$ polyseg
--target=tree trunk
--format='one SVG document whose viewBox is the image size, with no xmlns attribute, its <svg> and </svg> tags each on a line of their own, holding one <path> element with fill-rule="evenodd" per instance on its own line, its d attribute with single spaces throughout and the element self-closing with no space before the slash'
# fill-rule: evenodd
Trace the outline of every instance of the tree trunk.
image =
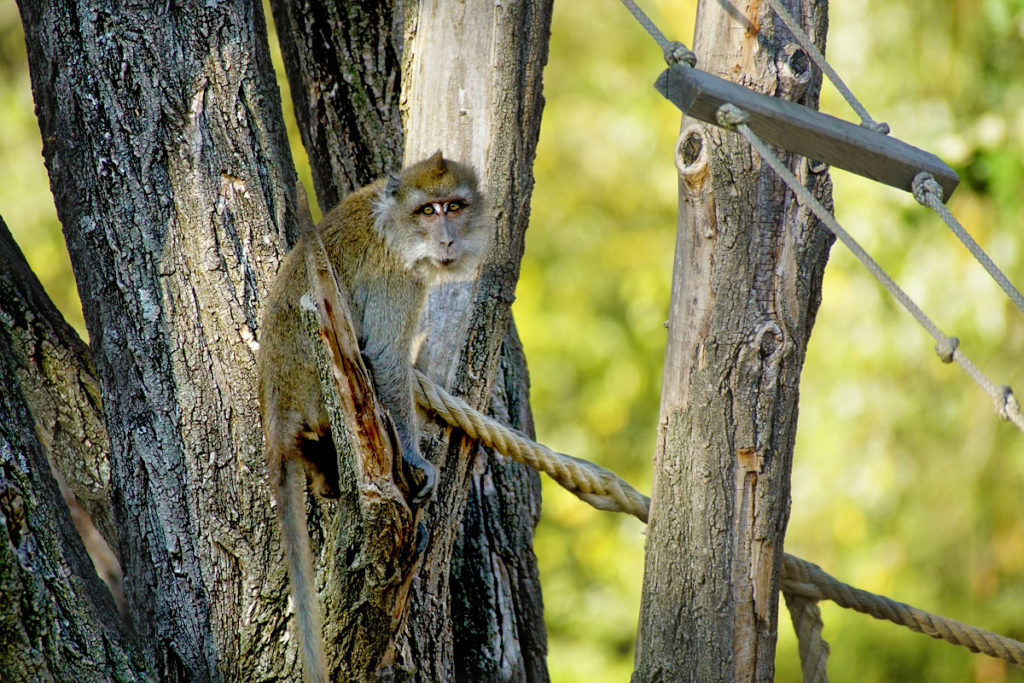
<svg viewBox="0 0 1024 683">
<path fill-rule="evenodd" d="M 424 320 L 430 333 L 418 366 L 482 407 L 490 401 L 492 414 L 525 431 L 531 430 L 525 363 L 509 313 L 523 247 L 541 107 L 540 74 L 546 59 L 551 2 L 459 5 L 432 2 L 380 3 L 369 10 L 344 3 L 312 7 L 274 1 L 274 11 L 303 139 L 308 148 L 321 207 L 330 208 L 344 192 L 402 164 L 403 138 L 405 163 L 414 162 L 441 148 L 446 156 L 472 163 L 480 173 L 496 224 L 496 247 L 478 286 L 448 286 L 434 297 Z M 532 537 L 539 511 L 539 480 L 534 472 L 479 451 L 437 424 L 423 452 L 440 466 L 442 481 L 424 520 L 431 532 L 430 548 L 412 588 L 412 609 L 398 648 L 398 672 L 422 680 L 546 680 L 546 639 Z M 396 55 L 404 54 L 401 84 L 389 66 Z M 405 103 L 403 134 L 397 114 L 399 98 Z M 330 35 L 330 40 L 308 40 L 316 35 Z"/>
<path fill-rule="evenodd" d="M 111 545 L 117 547 L 117 533 L 111 512 L 109 459 L 109 443 L 104 425 L 95 367 L 88 347 L 61 315 L 28 265 L 5 225 L 0 220 L 0 263 L 5 264 L 0 274 L 0 313 L 12 323 L 8 330 L 20 388 L 34 421 L 41 444 L 57 471 L 69 473 L 68 483 L 78 502 Z"/>
<path fill-rule="evenodd" d="M 87 596 L 81 605 L 99 604 L 112 676 L 128 679 L 142 672 L 164 681 L 297 679 L 301 670 L 287 624 L 287 582 L 266 484 L 253 369 L 260 304 L 285 249 L 295 241 L 294 178 L 266 44 L 261 6 L 245 2 L 101 8 L 78 0 L 20 2 L 47 168 L 81 295 L 104 410 L 89 389 L 90 368 L 81 342 L 54 326 L 46 332 L 79 368 L 83 388 L 48 387 L 42 374 L 22 372 L 38 358 L 24 353 L 3 361 L 51 392 L 30 409 L 69 434 L 87 434 L 90 447 L 53 460 L 86 501 L 124 565 L 126 593 L 138 633 L 138 656 L 130 638 L 104 621 L 114 610 Z M 520 429 L 531 430 L 525 364 L 509 311 L 523 248 L 541 107 L 540 74 L 546 58 L 550 1 L 453 8 L 445 4 L 306 7 L 274 5 L 283 29 L 286 63 L 305 116 L 299 117 L 313 160 L 321 206 L 330 207 L 346 190 L 402 163 L 398 97 L 407 102 L 408 160 L 438 148 L 479 168 L 495 222 L 496 244 L 478 285 L 452 288 L 433 302 L 427 319 L 432 337 L 420 365 L 459 393 Z M 432 540 L 413 589 L 407 628 L 398 635 L 399 677 L 430 679 L 546 680 L 545 636 L 531 532 L 540 510 L 537 474 L 478 450 L 444 426 L 435 424 L 424 452 L 442 467 L 443 481 L 426 517 Z M 4 497 L 4 518 L 15 519 L 26 487 L 15 472 L 3 491 L 18 490 L 13 503 Z M 60 658 L 46 657 L 9 670 L 17 680 Z M 44 502 L 30 511 L 62 509 L 41 478 Z M 70 418 L 51 411 L 57 395 L 69 402 Z M 20 425 L 26 410 L 10 401 L 11 425 Z M 399 90 L 399 45 L 405 45 L 404 79 Z M 75 576 L 82 564 L 74 558 L 59 560 Z M 53 601 L 71 614 L 70 592 Z M 20 650 L 2 654 L 0 665 L 24 655 Z M 427 103 L 443 93 L 444 114 Z M 326 568 L 343 568 L 344 557 L 333 557 Z M 84 634 L 90 617 L 73 617 Z M 101 413 L 105 433 L 93 433 Z"/>
<path fill-rule="evenodd" d="M 45 297 L 0 218 L 0 259 L 6 265 L 0 275 L 0 517 L 0 640 L 0 679 L 7 681 L 49 680 L 82 682 L 145 680 L 145 664 L 136 640 L 121 621 L 111 595 L 98 578 L 50 472 L 47 454 L 64 451 L 80 424 L 95 424 L 96 414 L 71 416 L 67 413 L 79 407 L 87 412 L 94 402 L 75 394 L 88 390 L 88 358 L 81 355 L 82 344 Z M 85 446 L 82 455 L 96 455 L 94 450 Z M 54 402 L 54 394 L 68 402 Z"/>
<path fill-rule="evenodd" d="M 832 238 L 738 136 L 684 117 L 676 161 L 681 174 L 678 231 L 655 474 L 634 680 L 772 681 L 777 627 L 778 577 L 788 512 L 793 443 L 796 425 L 799 374 L 820 296 L 821 279 Z M 821 80 L 766 4 L 749 4 L 743 12 L 706 0 L 699 5 L 694 47 L 700 68 L 759 90 L 816 107 Z M 831 183 L 823 166 L 786 154 L 790 168 L 821 199 L 830 202 Z M 798 15 L 817 45 L 823 46 L 826 27 L 826 2 L 811 0 Z"/>
<path fill-rule="evenodd" d="M 34 92 L 52 190 L 70 251 L 99 376 L 109 437 L 112 499 L 128 598 L 149 667 L 161 681 L 252 680 L 295 675 L 295 658 L 285 656 L 284 572 L 265 480 L 254 373 L 255 332 L 261 299 L 293 227 L 294 176 L 270 62 L 261 5 L 244 2 L 101 6 L 75 0 L 20 1 Z"/>
<path fill-rule="evenodd" d="M 505 396 L 509 417 L 529 427 L 527 414 L 514 415 L 515 406 L 525 407 L 525 367 L 510 312 L 523 251 L 542 105 L 541 76 L 547 56 L 551 9 L 549 0 L 462 4 L 424 0 L 407 9 L 403 77 L 406 163 L 425 157 L 439 148 L 452 157 L 470 162 L 477 168 L 495 221 L 494 244 L 476 285 L 450 284 L 433 292 L 424 319 L 428 333 L 418 364 L 432 378 L 476 407 L 485 410 L 496 392 Z M 424 452 L 440 469 L 441 483 L 426 517 L 432 544 L 413 589 L 411 611 L 401 648 L 420 667 L 419 680 L 546 680 L 546 639 L 531 534 L 540 507 L 537 475 L 510 463 L 497 462 L 452 430 L 437 425 Z M 448 624 L 452 624 L 453 568 L 463 590 L 484 590 L 489 599 L 452 628 L 459 639 L 458 668 Z M 471 491 L 482 491 L 464 528 L 460 529 Z M 504 344 L 506 348 L 503 383 L 495 382 Z M 461 533 L 464 554 L 455 562 L 451 553 Z M 508 526 L 508 532 L 487 531 Z"/>
<path fill-rule="evenodd" d="M 533 551 L 533 532 L 540 515 L 540 482 L 537 472 L 481 448 L 473 460 L 468 498 L 451 559 L 450 582 L 455 681 L 548 681 L 546 664 L 547 640 L 536 557 Z M 497 419 L 533 437 L 535 432 L 529 402 L 526 362 L 514 325 L 511 321 L 502 348 L 488 413 Z"/>
<path fill-rule="evenodd" d="M 401 94 L 402 0 L 381 0 L 369 3 L 337 2 L 328 1 L 299 3 L 288 0 L 272 0 L 271 4 L 300 133 L 309 157 L 315 192 L 324 213 L 339 202 L 344 195 L 401 166 L 404 139 L 399 104 Z"/>
</svg>

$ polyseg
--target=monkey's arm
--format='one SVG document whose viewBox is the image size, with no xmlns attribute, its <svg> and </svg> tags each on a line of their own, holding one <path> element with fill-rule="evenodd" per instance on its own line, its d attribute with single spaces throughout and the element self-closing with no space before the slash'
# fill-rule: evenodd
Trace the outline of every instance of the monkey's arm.
<svg viewBox="0 0 1024 683">
<path fill-rule="evenodd" d="M 360 340 L 363 345 L 363 354 L 371 373 L 378 396 L 394 422 L 402 454 L 403 472 L 411 502 L 418 505 L 430 497 L 436 481 L 436 468 L 420 455 L 418 430 L 412 392 L 411 344 L 422 294 L 410 282 L 409 291 L 396 296 L 397 283 L 390 283 L 386 295 L 382 282 L 380 287 L 374 287 L 362 293 L 361 329 Z M 396 304 L 400 302 L 408 302 L 408 307 Z"/>
</svg>

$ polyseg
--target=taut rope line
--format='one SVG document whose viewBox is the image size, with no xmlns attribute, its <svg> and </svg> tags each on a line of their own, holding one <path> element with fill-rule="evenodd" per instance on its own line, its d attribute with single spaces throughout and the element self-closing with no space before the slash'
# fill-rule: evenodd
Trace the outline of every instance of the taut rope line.
<svg viewBox="0 0 1024 683">
<path fill-rule="evenodd" d="M 650 499 L 609 470 L 587 461 L 553 451 L 472 408 L 464 401 L 450 394 L 419 371 L 415 371 L 414 396 L 419 404 L 483 444 L 533 469 L 547 473 L 558 483 L 595 508 L 629 514 L 647 523 L 650 511 Z M 842 606 L 893 622 L 957 645 L 1020 665 L 1024 665 L 1024 643 L 913 607 L 842 583 L 809 562 L 785 553 L 783 560 L 780 584 L 784 594 L 815 602 L 826 598 Z M 820 613 L 817 628 L 811 623 L 806 629 L 822 644 L 809 647 L 813 658 L 810 669 L 824 671 L 824 658 L 828 652 L 820 638 Z"/>
</svg>

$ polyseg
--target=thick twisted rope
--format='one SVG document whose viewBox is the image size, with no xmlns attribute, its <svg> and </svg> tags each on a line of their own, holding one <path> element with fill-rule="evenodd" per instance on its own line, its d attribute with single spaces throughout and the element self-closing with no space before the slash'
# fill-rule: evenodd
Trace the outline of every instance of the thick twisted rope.
<svg viewBox="0 0 1024 683">
<path fill-rule="evenodd" d="M 856 588 L 839 581 L 810 562 L 785 554 L 783 560 L 781 586 L 783 591 L 815 601 L 828 599 L 843 607 L 851 609 L 910 628 L 915 631 L 994 657 L 1019 665 L 1024 665 L 1024 643 L 951 619 L 930 613 L 876 594 Z"/>
<path fill-rule="evenodd" d="M 419 371 L 415 371 L 414 394 L 418 403 L 440 416 L 448 423 L 459 427 L 471 437 L 520 463 L 547 474 L 563 487 L 595 508 L 630 514 L 647 523 L 651 500 L 612 472 L 593 463 L 553 451 L 472 408 L 464 401 L 446 392 Z"/>
<path fill-rule="evenodd" d="M 817 601 L 783 590 L 783 594 L 798 638 L 798 648 L 801 664 L 803 683 L 828 683 L 827 660 L 830 650 L 828 644 L 822 637 L 823 623 L 820 610 Z"/>
<path fill-rule="evenodd" d="M 784 553 L 781 576 L 781 588 L 788 601 L 797 598 L 794 619 L 800 639 L 804 671 L 813 674 L 807 681 L 825 681 L 824 667 L 829 648 L 821 638 L 820 613 L 813 603 L 827 598 L 842 606 L 893 622 L 957 645 L 1020 665 L 1024 665 L 1024 644 L 997 634 L 930 613 L 842 583 L 813 564 Z M 451 395 L 420 372 L 415 371 L 414 394 L 418 403 L 473 438 L 520 463 L 546 473 L 562 486 L 597 509 L 628 513 L 647 523 L 650 511 L 650 500 L 612 472 L 587 461 L 553 451 L 472 408 L 464 401 Z"/>
</svg>

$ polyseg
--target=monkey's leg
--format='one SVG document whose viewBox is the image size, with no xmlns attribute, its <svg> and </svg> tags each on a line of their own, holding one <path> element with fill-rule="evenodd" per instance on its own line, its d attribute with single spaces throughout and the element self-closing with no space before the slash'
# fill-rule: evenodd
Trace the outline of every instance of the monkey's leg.
<svg viewBox="0 0 1024 683">
<path fill-rule="evenodd" d="M 315 432 L 310 431 L 300 436 L 298 446 L 306 472 L 310 479 L 310 488 L 317 495 L 323 498 L 338 498 L 340 494 L 337 452 L 330 427 L 324 426 Z"/>
</svg>

